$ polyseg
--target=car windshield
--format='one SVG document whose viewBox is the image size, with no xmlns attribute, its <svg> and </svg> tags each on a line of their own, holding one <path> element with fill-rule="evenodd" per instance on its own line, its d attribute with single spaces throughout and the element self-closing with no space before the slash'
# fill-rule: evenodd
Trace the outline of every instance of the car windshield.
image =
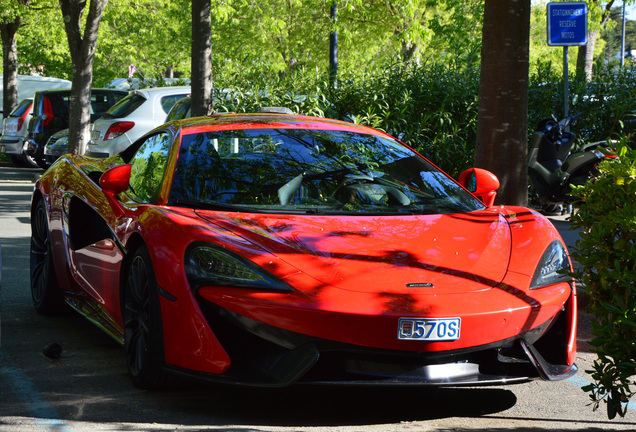
<svg viewBox="0 0 636 432">
<path fill-rule="evenodd" d="M 31 109 L 31 108 L 33 101 L 30 99 L 26 99 L 22 101 L 21 101 L 19 105 L 11 112 L 9 116 L 12 117 L 22 117 L 25 113 L 27 110 Z"/>
<path fill-rule="evenodd" d="M 482 204 L 443 173 L 404 145 L 387 137 L 334 130 L 291 129 L 256 129 L 203 132 L 183 136 L 169 201 L 173 205 L 224 210 L 311 214 L 430 214 L 468 212 L 484 208 Z"/>
<path fill-rule="evenodd" d="M 127 116 L 133 112 L 146 101 L 146 98 L 141 95 L 136 93 L 132 93 L 122 98 L 119 102 L 114 105 L 104 114 L 102 118 L 106 119 L 111 118 L 122 118 Z"/>
</svg>

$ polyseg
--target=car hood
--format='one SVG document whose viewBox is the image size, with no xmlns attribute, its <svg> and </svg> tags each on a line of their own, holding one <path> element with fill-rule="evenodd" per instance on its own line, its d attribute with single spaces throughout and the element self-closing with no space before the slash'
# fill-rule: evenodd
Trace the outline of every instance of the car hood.
<svg viewBox="0 0 636 432">
<path fill-rule="evenodd" d="M 407 216 L 309 216 L 224 214 L 221 218 L 217 212 L 198 211 L 199 215 L 248 241 L 253 247 L 251 251 L 264 249 L 318 282 L 319 286 L 327 285 L 351 291 L 385 293 L 413 293 L 413 289 L 432 294 L 466 292 L 484 290 L 496 285 L 504 278 L 509 262 L 511 250 L 511 234 L 509 224 L 503 216 L 491 210 L 464 214 Z M 289 276 L 278 274 L 282 278 Z"/>
</svg>

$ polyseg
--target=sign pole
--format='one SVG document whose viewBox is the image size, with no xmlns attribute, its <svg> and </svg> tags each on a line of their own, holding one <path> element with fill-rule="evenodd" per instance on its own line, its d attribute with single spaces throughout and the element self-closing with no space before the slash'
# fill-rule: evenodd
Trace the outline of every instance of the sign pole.
<svg viewBox="0 0 636 432">
<path fill-rule="evenodd" d="M 547 33 L 549 46 L 563 46 L 563 77 L 564 99 L 564 116 L 569 116 L 569 95 L 568 46 L 581 46 L 587 44 L 587 22 L 588 14 L 587 3 L 579 1 L 580 2 L 549 2 L 547 5 Z"/>
<path fill-rule="evenodd" d="M 567 117 L 569 114 L 569 72 L 568 65 L 569 61 L 568 54 L 568 46 L 563 46 L 563 78 L 564 100 L 564 117 Z"/>
</svg>

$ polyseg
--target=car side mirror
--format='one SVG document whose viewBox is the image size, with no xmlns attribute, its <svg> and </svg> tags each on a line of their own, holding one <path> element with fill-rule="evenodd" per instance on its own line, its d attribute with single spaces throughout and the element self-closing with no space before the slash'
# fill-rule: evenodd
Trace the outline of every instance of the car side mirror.
<svg viewBox="0 0 636 432">
<path fill-rule="evenodd" d="M 130 180 L 132 164 L 127 164 L 114 167 L 104 172 L 99 179 L 99 184 L 102 189 L 106 191 L 110 191 L 116 193 L 122 192 L 128 189 Z"/>
<path fill-rule="evenodd" d="M 489 171 L 479 168 L 470 168 L 459 175 L 459 183 L 463 186 L 470 192 L 482 201 L 488 207 L 492 206 L 497 195 L 496 190 L 500 187 L 500 183 L 497 177 Z"/>
<path fill-rule="evenodd" d="M 103 191 L 117 217 L 121 217 L 125 213 L 125 209 L 117 199 L 117 195 L 121 192 L 126 191 L 129 187 L 132 165 L 127 164 L 114 167 L 104 172 L 99 179 L 99 184 Z"/>
</svg>

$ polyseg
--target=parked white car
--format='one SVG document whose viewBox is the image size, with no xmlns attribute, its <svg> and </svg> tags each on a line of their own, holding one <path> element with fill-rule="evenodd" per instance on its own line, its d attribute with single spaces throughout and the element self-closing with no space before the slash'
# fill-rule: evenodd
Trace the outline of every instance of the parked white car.
<svg viewBox="0 0 636 432">
<path fill-rule="evenodd" d="M 125 149 L 145 133 L 164 123 L 168 113 L 174 104 L 180 99 L 190 94 L 190 86 L 179 86 L 142 89 L 133 91 L 108 110 L 102 117 L 93 123 L 91 139 L 87 147 L 86 155 L 103 158 L 111 156 Z"/>
<path fill-rule="evenodd" d="M 137 78 L 117 78 L 109 82 L 106 86 L 106 88 L 129 91 L 147 87 L 171 86 L 175 86 L 183 84 L 188 85 L 190 84 L 190 79 L 186 78 L 185 79 L 177 78 L 164 78 L 160 79 L 148 78 L 143 79 Z"/>
<path fill-rule="evenodd" d="M 2 135 L 0 138 L 0 153 L 9 155 L 13 163 L 18 166 L 38 167 L 34 159 L 31 155 L 27 155 L 24 150 L 24 144 L 27 134 L 27 128 L 32 116 L 32 110 L 33 100 L 35 92 L 47 90 L 71 88 L 71 81 L 56 78 L 24 75 L 18 75 L 17 79 L 18 83 L 18 98 L 19 104 L 15 107 L 11 113 L 3 113 L 3 99 L 4 97 L 2 85 L 0 85 L 0 122 L 2 122 Z M 0 74 L 0 83 L 4 76 Z"/>
<path fill-rule="evenodd" d="M 34 159 L 23 151 L 24 142 L 27 136 L 27 127 L 32 115 L 33 98 L 28 98 L 21 101 L 8 116 L 4 118 L 3 123 L 2 134 L 0 137 L 0 153 L 5 153 L 9 155 L 15 166 L 39 167 Z"/>
</svg>

